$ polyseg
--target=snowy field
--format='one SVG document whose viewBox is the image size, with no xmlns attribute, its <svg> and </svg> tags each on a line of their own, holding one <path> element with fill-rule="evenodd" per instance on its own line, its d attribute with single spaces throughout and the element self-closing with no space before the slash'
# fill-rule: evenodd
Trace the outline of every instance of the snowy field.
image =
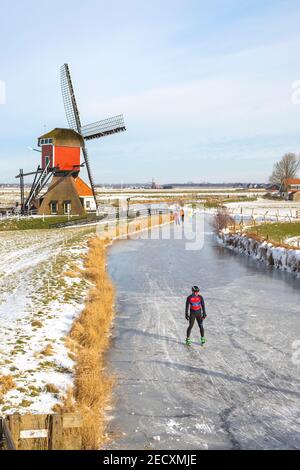
<svg viewBox="0 0 300 470">
<path fill-rule="evenodd" d="M 294 237 L 286 238 L 284 242 L 287 244 L 288 244 L 297 248 L 300 248 L 300 236 L 296 236 Z"/>
<path fill-rule="evenodd" d="M 250 218 L 272 220 L 291 220 L 300 219 L 300 202 L 284 201 L 270 201 L 262 199 L 258 199 L 257 201 L 247 202 L 248 201 L 227 203 L 225 205 L 228 209 L 231 215 L 242 217 L 246 220 Z"/>
<path fill-rule="evenodd" d="M 166 190 L 150 189 L 140 189 L 124 188 L 123 190 L 97 187 L 96 190 L 98 200 L 104 202 L 117 199 L 125 200 L 129 197 L 142 201 L 151 198 L 170 198 L 195 195 L 204 197 L 205 196 L 213 197 L 214 196 L 220 196 L 224 197 L 228 196 L 237 197 L 252 197 L 261 195 L 265 191 L 260 189 L 256 190 L 242 190 L 238 188 L 190 188 Z M 16 201 L 20 202 L 20 191 L 18 187 L 0 187 L 0 208 L 10 205 L 15 205 Z M 27 195 L 29 191 L 29 187 L 25 187 L 25 195 Z"/>
<path fill-rule="evenodd" d="M 11 376 L 14 386 L 4 396 L 0 397 L 0 415 L 16 411 L 20 412 L 47 413 L 51 411 L 52 406 L 59 402 L 62 395 L 72 385 L 74 361 L 65 343 L 65 339 L 75 318 L 82 309 L 88 286 L 88 282 L 79 276 L 70 277 L 70 272 L 81 268 L 83 263 L 82 255 L 87 252 L 87 241 L 91 233 L 91 228 L 62 231 L 56 230 L 0 232 L 0 377 Z"/>
<path fill-rule="evenodd" d="M 148 192 L 142 193 L 121 192 L 115 193 L 111 192 L 107 194 L 98 194 L 98 199 L 104 201 L 117 199 L 125 199 L 125 200 L 129 197 L 142 202 L 144 200 L 149 200 L 149 198 L 173 198 L 188 197 L 186 196 L 195 197 L 203 197 L 207 196 L 211 197 L 216 196 L 227 197 L 243 197 L 248 198 L 257 196 L 261 193 L 245 192 L 220 191 L 216 190 L 206 191 L 202 190 L 186 191 L 187 192 L 175 191 L 171 192 L 167 191 L 162 192 L 156 190 L 149 193 Z"/>
</svg>

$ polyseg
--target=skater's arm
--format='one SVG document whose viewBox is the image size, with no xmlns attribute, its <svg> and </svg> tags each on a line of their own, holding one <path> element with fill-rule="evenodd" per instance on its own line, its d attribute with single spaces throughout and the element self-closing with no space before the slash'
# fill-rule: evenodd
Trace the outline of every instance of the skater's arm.
<svg viewBox="0 0 300 470">
<path fill-rule="evenodd" d="M 188 296 L 186 300 L 185 315 L 186 318 L 188 318 L 189 314 L 189 309 L 190 303 L 189 298 L 190 300 L 190 296 Z"/>
<path fill-rule="evenodd" d="M 207 315 L 206 312 L 204 299 L 201 295 L 201 302 L 202 306 L 203 318 L 206 318 Z"/>
</svg>

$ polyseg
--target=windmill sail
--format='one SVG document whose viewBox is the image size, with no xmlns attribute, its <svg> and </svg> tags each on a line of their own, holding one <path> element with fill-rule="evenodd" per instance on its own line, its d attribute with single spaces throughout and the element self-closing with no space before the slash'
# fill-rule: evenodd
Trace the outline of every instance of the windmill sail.
<svg viewBox="0 0 300 470">
<path fill-rule="evenodd" d="M 82 126 L 82 135 L 85 140 L 89 140 L 102 137 L 126 130 L 123 114 L 116 116 L 96 122 L 88 125 Z"/>
<path fill-rule="evenodd" d="M 74 92 L 70 73 L 69 69 L 68 64 L 64 64 L 61 68 L 61 86 L 64 105 L 66 115 L 68 123 L 70 128 L 81 134 L 81 125 L 79 113 Z"/>
<path fill-rule="evenodd" d="M 123 116 L 122 114 L 87 125 L 83 126 L 81 124 L 79 112 L 77 105 L 68 64 L 64 64 L 61 68 L 61 86 L 64 106 L 69 127 L 82 135 L 84 142 L 82 150 L 89 179 L 95 202 L 97 207 L 95 188 L 92 176 L 87 149 L 85 143 L 86 140 L 90 140 L 125 131 L 126 129 Z"/>
<path fill-rule="evenodd" d="M 80 118 L 75 96 L 68 64 L 64 64 L 61 68 L 61 86 L 63 99 L 67 120 L 70 128 L 74 130 L 80 134 L 82 134 Z M 97 208 L 96 192 L 89 161 L 88 154 L 86 147 L 84 142 L 82 150 L 90 184 L 95 202 Z"/>
</svg>

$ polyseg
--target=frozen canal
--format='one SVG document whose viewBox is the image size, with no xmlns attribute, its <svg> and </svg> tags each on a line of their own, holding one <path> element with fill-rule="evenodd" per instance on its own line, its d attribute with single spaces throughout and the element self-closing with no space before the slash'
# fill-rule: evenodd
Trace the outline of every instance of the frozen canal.
<svg viewBox="0 0 300 470">
<path fill-rule="evenodd" d="M 229 251 L 217 245 L 207 225 L 204 248 L 199 251 L 186 251 L 184 240 L 135 240 L 117 242 L 110 248 L 109 263 L 111 277 L 117 285 L 117 310 L 111 350 L 108 355 L 108 367 L 116 373 L 118 380 L 115 389 L 115 407 L 112 411 L 109 431 L 112 441 L 106 448 L 113 449 L 291 449 L 300 448 L 300 354 L 293 347 L 293 343 L 300 340 L 300 281 L 288 274 L 266 269 L 255 261 Z M 184 317 L 185 299 L 194 283 L 199 285 L 206 302 L 208 317 L 205 321 L 206 346 L 199 346 L 199 329 L 195 326 L 191 335 L 195 342 L 189 347 L 184 345 L 187 323 Z"/>
</svg>

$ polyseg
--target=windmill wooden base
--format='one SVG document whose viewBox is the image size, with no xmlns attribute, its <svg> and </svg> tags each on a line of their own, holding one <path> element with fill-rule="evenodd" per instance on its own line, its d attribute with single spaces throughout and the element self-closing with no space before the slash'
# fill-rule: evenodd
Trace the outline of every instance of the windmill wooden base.
<svg viewBox="0 0 300 470">
<path fill-rule="evenodd" d="M 75 215 L 84 216 L 87 212 L 97 208 L 92 206 L 94 202 L 93 194 L 91 189 L 81 178 L 68 175 L 62 177 L 58 176 L 54 176 L 52 180 L 49 188 L 45 195 L 40 198 L 37 202 L 38 210 L 38 215 Z"/>
</svg>

